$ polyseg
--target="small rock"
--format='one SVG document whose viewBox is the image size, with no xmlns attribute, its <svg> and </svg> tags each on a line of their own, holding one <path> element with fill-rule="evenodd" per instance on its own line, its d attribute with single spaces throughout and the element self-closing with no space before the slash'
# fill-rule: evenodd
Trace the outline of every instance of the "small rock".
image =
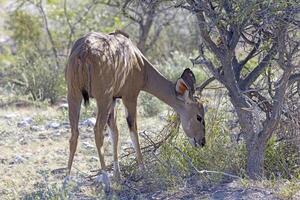
<svg viewBox="0 0 300 200">
<path fill-rule="evenodd" d="M 33 120 L 32 117 L 27 117 L 23 118 L 23 121 L 25 121 L 29 123 L 32 123 Z"/>
<path fill-rule="evenodd" d="M 90 160 L 91 162 L 96 161 L 94 162 L 98 162 L 98 157 L 92 156 Z"/>
<path fill-rule="evenodd" d="M 16 118 L 18 115 L 14 113 L 11 113 L 4 116 L 5 119 L 9 119 Z"/>
<path fill-rule="evenodd" d="M 56 122 L 52 122 L 48 124 L 47 127 L 47 128 L 51 128 L 56 129 L 60 127 L 60 123 Z"/>
<path fill-rule="evenodd" d="M 8 159 L 2 158 L 0 158 L 0 163 L 2 164 L 6 164 L 7 160 Z"/>
<path fill-rule="evenodd" d="M 54 136 L 58 137 L 62 135 L 61 134 L 60 132 L 54 132 L 53 135 Z"/>
<path fill-rule="evenodd" d="M 91 149 L 95 147 L 94 146 L 87 142 L 83 142 L 83 146 L 87 149 Z"/>
<path fill-rule="evenodd" d="M 57 109 L 60 110 L 67 110 L 68 108 L 68 104 L 66 103 L 61 103 L 58 107 Z"/>
<path fill-rule="evenodd" d="M 29 125 L 31 125 L 26 122 L 22 121 L 17 123 L 17 127 L 22 128 L 29 126 Z"/>
<path fill-rule="evenodd" d="M 22 119 L 22 121 L 17 123 L 17 125 L 19 128 L 23 128 L 29 126 L 32 122 L 32 120 L 33 122 L 32 117 L 26 117 Z"/>
<path fill-rule="evenodd" d="M 63 122 L 62 121 L 61 126 L 68 127 L 70 126 L 70 123 L 68 122 Z"/>
<path fill-rule="evenodd" d="M 94 117 L 86 119 L 83 123 L 84 126 L 92 127 L 95 126 L 96 122 L 96 118 L 92 118 Z"/>
<path fill-rule="evenodd" d="M 162 121 L 167 121 L 166 117 L 164 116 L 166 115 L 159 115 L 159 119 Z"/>
<path fill-rule="evenodd" d="M 23 156 L 17 155 L 12 162 L 8 163 L 11 164 L 19 164 L 24 163 L 25 159 L 26 158 L 21 157 Z"/>
<path fill-rule="evenodd" d="M 55 169 L 51 171 L 51 174 L 55 175 L 58 174 L 63 174 L 69 169 L 65 168 L 57 168 L 59 169 Z"/>
<path fill-rule="evenodd" d="M 64 129 L 69 129 L 70 128 L 70 124 L 67 122 L 63 122 L 62 124 L 61 122 L 61 127 L 66 128 Z"/>
<path fill-rule="evenodd" d="M 30 130 L 33 131 L 43 131 L 46 129 L 44 127 L 36 126 L 34 125 L 30 127 Z"/>
<path fill-rule="evenodd" d="M 26 159 L 29 159 L 33 154 L 29 152 L 26 152 L 24 156 Z"/>
<path fill-rule="evenodd" d="M 46 135 L 42 134 L 39 134 L 38 137 L 40 139 L 47 139 Z"/>
<path fill-rule="evenodd" d="M 101 175 L 98 175 L 95 180 L 97 184 L 102 184 L 103 188 L 104 186 L 104 191 L 107 193 L 109 193 L 111 189 L 110 187 L 110 183 L 109 174 L 107 172 L 103 171 L 102 171 Z"/>
<path fill-rule="evenodd" d="M 22 145 L 24 145 L 28 144 L 27 140 L 23 137 L 19 139 L 19 143 Z"/>
</svg>

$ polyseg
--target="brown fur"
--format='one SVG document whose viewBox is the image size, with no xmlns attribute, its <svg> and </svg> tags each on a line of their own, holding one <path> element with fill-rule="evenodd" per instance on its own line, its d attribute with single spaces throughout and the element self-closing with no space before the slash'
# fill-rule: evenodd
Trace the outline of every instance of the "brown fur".
<svg viewBox="0 0 300 200">
<path fill-rule="evenodd" d="M 66 79 L 68 83 L 68 87 L 78 91 L 86 90 L 91 98 L 103 95 L 103 93 L 108 94 L 108 93 L 114 96 L 122 96 L 124 95 L 123 91 L 128 89 L 128 85 L 132 86 L 133 81 L 137 83 L 139 82 L 137 74 L 142 74 L 143 61 L 141 53 L 132 43 L 129 39 L 122 34 L 115 34 L 109 35 L 98 33 L 90 33 L 76 41 L 73 47 L 66 70 Z M 138 83 L 137 87 L 142 87 L 142 85 Z M 143 78 L 143 73 L 141 78 Z"/>
<path fill-rule="evenodd" d="M 105 171 L 105 164 L 102 147 L 104 138 L 103 131 L 105 125 L 107 124 L 111 133 L 113 146 L 114 168 L 115 175 L 119 177 L 118 152 L 118 141 L 119 135 L 116 120 L 115 106 L 117 98 L 121 97 L 127 112 L 126 117 L 130 131 L 130 135 L 135 149 L 138 164 L 142 167 L 142 156 L 138 138 L 136 118 L 137 114 L 137 98 L 140 91 L 143 90 L 152 94 L 160 99 L 172 107 L 179 113 L 183 128 L 186 134 L 194 146 L 203 146 L 205 142 L 205 132 L 204 125 L 197 120 L 198 115 L 204 117 L 203 106 L 194 101 L 192 97 L 195 80 L 193 73 L 190 69 L 186 69 L 179 80 L 175 84 L 168 80 L 159 73 L 152 64 L 148 61 L 131 41 L 123 31 L 117 31 L 111 34 L 95 33 L 96 32 L 89 33 L 76 41 L 71 51 L 65 73 L 68 89 L 69 116 L 72 134 L 70 140 L 70 152 L 68 164 L 69 173 L 70 172 L 74 156 L 77 146 L 77 142 L 79 133 L 78 126 L 80 107 L 83 98 L 86 103 L 92 96 L 96 101 L 98 110 L 95 128 L 95 139 L 100 161 L 101 167 Z M 186 87 L 181 87 L 182 83 Z"/>
<path fill-rule="evenodd" d="M 68 166 L 70 172 L 77 145 L 77 141 L 79 133 L 78 128 L 78 124 L 80 108 L 80 103 L 83 96 L 86 103 L 90 97 L 96 98 L 98 110 L 97 122 L 95 128 L 96 143 L 102 169 L 106 169 L 102 150 L 103 142 L 103 129 L 108 119 L 107 116 L 110 116 L 109 127 L 113 135 L 114 144 L 114 159 L 117 163 L 118 145 L 118 131 L 116 126 L 116 122 L 114 112 L 114 105 L 113 101 L 114 97 L 122 97 L 124 104 L 128 111 L 127 119 L 132 119 L 130 122 L 130 128 L 133 140 L 136 146 L 138 161 L 141 165 L 142 159 L 137 137 L 136 116 L 136 99 L 140 90 L 144 86 L 145 74 L 143 57 L 139 50 L 137 49 L 123 32 L 118 31 L 112 34 L 89 33 L 76 41 L 73 47 L 65 70 L 65 74 L 68 88 L 69 115 L 71 126 L 72 136 L 70 139 L 70 154 Z"/>
</svg>

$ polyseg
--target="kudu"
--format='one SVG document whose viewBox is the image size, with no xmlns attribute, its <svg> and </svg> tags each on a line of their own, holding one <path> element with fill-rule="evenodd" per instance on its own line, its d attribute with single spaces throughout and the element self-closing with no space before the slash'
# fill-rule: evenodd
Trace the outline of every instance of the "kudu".
<svg viewBox="0 0 300 200">
<path fill-rule="evenodd" d="M 69 119 L 71 127 L 70 150 L 68 165 L 68 174 L 70 172 L 74 156 L 77 146 L 78 134 L 79 136 L 78 124 L 82 99 L 88 104 L 89 98 L 95 98 L 98 110 L 96 124 L 94 129 L 96 144 L 102 170 L 105 170 L 105 163 L 102 149 L 104 136 L 103 131 L 107 123 L 112 137 L 114 168 L 114 175 L 120 177 L 118 158 L 118 141 L 119 135 L 116 122 L 115 108 L 116 98 L 121 98 L 127 112 L 127 121 L 130 131 L 130 135 L 136 152 L 136 156 L 139 166 L 143 166 L 142 156 L 138 136 L 136 120 L 137 116 L 137 98 L 141 90 L 145 91 L 155 96 L 173 108 L 179 114 L 183 129 L 193 146 L 204 146 L 205 142 L 205 133 L 204 110 L 202 104 L 198 103 L 193 97 L 194 91 L 195 77 L 193 73 L 190 69 L 185 69 L 180 78 L 174 83 L 168 80 L 158 72 L 152 64 L 148 61 L 131 41 L 126 34 L 119 31 L 109 34 L 98 33 L 92 32 L 77 40 L 73 46 L 69 58 L 65 71 L 68 90 Z"/>
</svg>

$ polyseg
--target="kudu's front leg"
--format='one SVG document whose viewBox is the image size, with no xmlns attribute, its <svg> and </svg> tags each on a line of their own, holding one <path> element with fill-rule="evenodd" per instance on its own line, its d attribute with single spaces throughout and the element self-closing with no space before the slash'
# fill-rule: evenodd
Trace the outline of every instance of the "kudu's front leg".
<svg viewBox="0 0 300 200">
<path fill-rule="evenodd" d="M 123 101 L 125 108 L 126 106 L 127 115 L 126 119 L 130 131 L 130 135 L 136 154 L 136 158 L 140 169 L 144 169 L 144 167 L 142 155 L 140 147 L 137 129 L 136 119 L 137 115 L 137 109 L 136 111 L 137 101 L 137 97 L 129 99 L 123 98 Z"/>
</svg>

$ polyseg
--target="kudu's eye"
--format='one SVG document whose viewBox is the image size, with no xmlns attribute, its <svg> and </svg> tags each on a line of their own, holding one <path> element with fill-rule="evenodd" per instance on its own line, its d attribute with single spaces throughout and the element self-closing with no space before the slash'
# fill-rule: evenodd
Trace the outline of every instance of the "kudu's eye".
<svg viewBox="0 0 300 200">
<path fill-rule="evenodd" d="M 203 118 L 199 115 L 197 115 L 197 120 L 200 122 L 202 122 Z"/>
</svg>

